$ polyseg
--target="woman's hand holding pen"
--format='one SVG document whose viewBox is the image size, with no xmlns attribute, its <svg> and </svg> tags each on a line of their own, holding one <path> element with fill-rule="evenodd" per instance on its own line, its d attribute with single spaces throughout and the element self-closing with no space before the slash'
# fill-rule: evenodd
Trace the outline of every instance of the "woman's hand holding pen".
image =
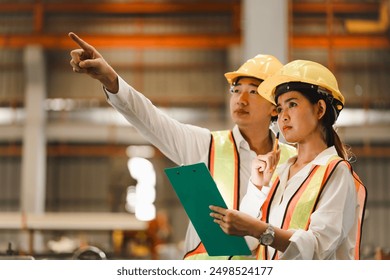
<svg viewBox="0 0 390 280">
<path fill-rule="evenodd" d="M 251 173 L 251 177 L 250 179 L 252 183 L 260 189 L 264 186 L 268 185 L 276 168 L 280 158 L 280 150 L 278 146 L 278 139 L 279 133 L 278 133 L 274 143 L 273 150 L 265 155 L 259 155 L 253 160 L 252 164 Z"/>
</svg>

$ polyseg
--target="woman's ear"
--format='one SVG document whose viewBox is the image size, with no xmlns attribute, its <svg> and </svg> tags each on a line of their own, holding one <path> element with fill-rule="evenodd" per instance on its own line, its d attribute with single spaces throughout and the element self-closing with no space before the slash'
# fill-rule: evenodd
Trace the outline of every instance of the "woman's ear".
<svg viewBox="0 0 390 280">
<path fill-rule="evenodd" d="M 318 106 L 318 110 L 317 115 L 318 113 L 318 119 L 320 120 L 325 114 L 326 110 L 326 106 L 327 106 L 325 101 L 321 99 L 320 99 L 317 104 Z"/>
</svg>

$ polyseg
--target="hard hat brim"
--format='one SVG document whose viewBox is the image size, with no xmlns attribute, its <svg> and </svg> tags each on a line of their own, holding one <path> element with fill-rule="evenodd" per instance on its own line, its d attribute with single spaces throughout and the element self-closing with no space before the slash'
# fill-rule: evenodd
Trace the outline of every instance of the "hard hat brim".
<svg viewBox="0 0 390 280">
<path fill-rule="evenodd" d="M 329 87 L 329 85 L 323 83 L 319 83 L 315 81 L 310 81 L 306 79 L 298 79 L 297 77 L 293 77 L 284 75 L 278 75 L 276 76 L 272 76 L 267 79 L 262 83 L 260 85 L 258 89 L 258 93 L 264 98 L 276 105 L 275 100 L 275 91 L 278 86 L 285 83 L 292 82 L 298 82 L 307 83 L 315 85 L 331 90 L 331 94 L 344 105 L 345 100 L 339 90 Z"/>
<path fill-rule="evenodd" d="M 250 74 L 246 72 L 240 72 L 234 71 L 232 72 L 228 72 L 224 74 L 225 78 L 226 78 L 229 84 L 233 84 L 236 79 L 240 77 L 247 77 L 256 79 L 260 80 L 264 80 L 263 79 Z"/>
</svg>

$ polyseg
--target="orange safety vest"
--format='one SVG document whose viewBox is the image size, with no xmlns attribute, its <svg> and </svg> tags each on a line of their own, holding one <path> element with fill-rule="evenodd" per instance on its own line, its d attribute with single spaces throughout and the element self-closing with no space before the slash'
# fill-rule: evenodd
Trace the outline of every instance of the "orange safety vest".
<svg viewBox="0 0 390 280">
<path fill-rule="evenodd" d="M 219 191 L 229 209 L 238 209 L 239 201 L 239 156 L 231 130 L 227 130 L 225 131 L 220 131 L 212 132 L 212 134 L 209 151 L 209 170 L 215 181 Z M 222 259 L 229 259 L 229 256 L 219 256 L 213 257 L 209 256 L 202 242 L 200 242 L 198 246 L 193 250 L 187 253 L 183 258 L 187 260 Z"/>
<path fill-rule="evenodd" d="M 358 219 L 358 227 L 356 239 L 355 254 L 355 259 L 360 259 L 360 250 L 361 234 L 363 223 L 366 200 L 367 192 L 365 187 L 359 177 L 352 169 L 350 163 L 337 156 L 332 156 L 328 162 L 328 164 L 323 166 L 317 165 L 312 168 L 308 176 L 291 199 L 287 206 L 282 226 L 282 229 L 286 230 L 291 229 L 301 229 L 306 230 L 309 228 L 311 215 L 315 210 L 321 194 L 333 172 L 339 163 L 347 164 L 354 179 L 360 211 Z M 274 183 L 262 207 L 262 221 L 268 222 L 269 216 L 269 210 L 277 188 L 279 184 L 279 176 L 274 172 Z M 277 259 L 278 255 L 276 250 L 273 256 L 268 256 L 268 251 L 266 246 L 260 245 L 258 248 L 257 259 L 265 260 L 268 259 Z"/>
<path fill-rule="evenodd" d="M 239 154 L 234 139 L 233 134 L 231 130 L 229 130 L 212 132 L 212 136 L 210 144 L 209 157 L 209 161 L 208 166 L 217 186 L 229 209 L 238 209 L 240 199 L 239 194 L 239 183 L 240 179 L 239 166 Z M 199 260 L 212 259 L 216 260 L 237 259 L 253 259 L 253 257 L 245 256 L 208 256 L 207 252 L 202 242 L 200 242 L 198 246 L 193 250 L 185 254 L 184 259 L 189 260 Z M 279 163 L 282 163 L 292 156 L 296 155 L 296 149 L 286 144 L 280 143 L 281 155 Z"/>
</svg>

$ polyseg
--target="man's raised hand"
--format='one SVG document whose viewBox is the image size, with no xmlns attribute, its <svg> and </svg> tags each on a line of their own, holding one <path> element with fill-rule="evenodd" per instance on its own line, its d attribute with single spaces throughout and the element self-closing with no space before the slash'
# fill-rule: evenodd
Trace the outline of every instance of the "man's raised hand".
<svg viewBox="0 0 390 280">
<path fill-rule="evenodd" d="M 80 48 L 72 50 L 70 53 L 71 59 L 70 64 L 72 68 L 75 73 L 85 73 L 93 78 L 98 80 L 105 86 L 107 90 L 113 93 L 118 92 L 119 88 L 118 80 L 118 76 L 112 67 L 105 61 L 103 57 L 94 47 L 83 40 L 71 31 L 68 35 Z"/>
</svg>

